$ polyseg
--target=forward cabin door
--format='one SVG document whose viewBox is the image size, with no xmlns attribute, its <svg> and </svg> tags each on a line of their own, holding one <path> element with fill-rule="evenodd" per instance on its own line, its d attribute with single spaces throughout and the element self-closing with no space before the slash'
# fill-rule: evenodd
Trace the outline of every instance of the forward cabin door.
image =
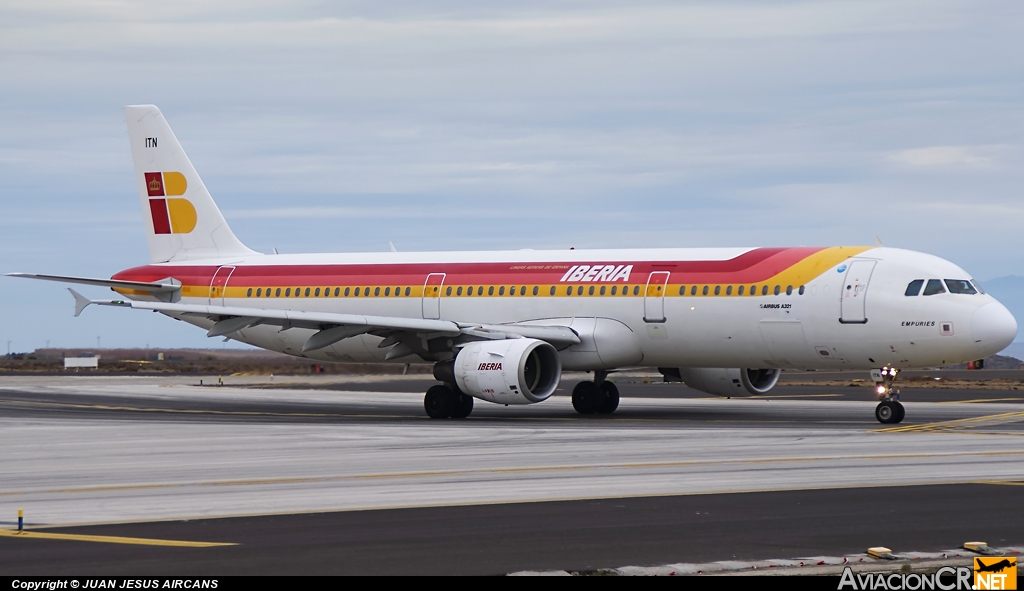
<svg viewBox="0 0 1024 591">
<path fill-rule="evenodd" d="M 868 260 L 856 260 L 851 263 L 846 274 L 842 288 L 841 309 L 840 322 L 844 324 L 866 324 L 867 322 L 865 302 L 869 283 L 876 261 Z"/>
<path fill-rule="evenodd" d="M 648 323 L 664 323 L 666 320 L 664 312 L 664 303 L 670 271 L 655 271 L 650 274 L 646 288 L 644 303 L 644 321 Z"/>
<path fill-rule="evenodd" d="M 222 266 L 217 269 L 211 281 L 208 304 L 211 305 L 224 305 L 224 299 L 227 286 L 231 275 L 236 268 L 232 266 Z"/>
<path fill-rule="evenodd" d="M 442 273 L 432 273 L 427 276 L 424 286 L 422 300 L 422 315 L 424 319 L 440 319 L 440 304 L 441 290 L 445 280 L 446 274 Z"/>
</svg>

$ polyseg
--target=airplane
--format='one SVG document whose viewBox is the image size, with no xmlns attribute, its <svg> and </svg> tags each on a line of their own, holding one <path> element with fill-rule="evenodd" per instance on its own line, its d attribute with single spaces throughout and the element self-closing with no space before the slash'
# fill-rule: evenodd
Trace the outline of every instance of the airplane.
<svg viewBox="0 0 1024 591">
<path fill-rule="evenodd" d="M 108 287 L 122 298 L 92 301 L 73 290 L 76 317 L 91 304 L 155 311 L 207 330 L 208 337 L 224 337 L 266 349 L 327 362 L 432 363 L 437 384 L 426 390 L 424 408 L 431 419 L 469 417 L 476 399 L 504 405 L 541 403 L 550 397 L 567 370 L 592 372 L 593 378 L 574 385 L 571 404 L 581 415 L 613 413 L 619 405 L 619 393 L 608 374 L 625 367 L 657 368 L 668 381 L 679 380 L 700 391 L 722 397 L 765 395 L 777 384 L 782 369 L 869 369 L 878 380 L 876 419 L 883 424 L 901 423 L 906 412 L 893 385 L 900 370 L 956 364 L 998 353 L 1013 341 L 1018 329 L 1013 315 L 958 266 L 933 255 L 877 245 L 776 248 L 695 248 L 321 254 L 262 254 L 245 247 L 232 231 L 158 108 L 150 104 L 124 107 L 145 223 L 151 263 L 116 273 L 110 279 L 19 273 L 13 276 Z"/>
</svg>

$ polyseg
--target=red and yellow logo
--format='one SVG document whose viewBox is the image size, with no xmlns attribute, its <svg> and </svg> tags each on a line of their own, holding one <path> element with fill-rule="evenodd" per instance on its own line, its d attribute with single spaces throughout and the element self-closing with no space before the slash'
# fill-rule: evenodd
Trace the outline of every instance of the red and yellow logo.
<svg viewBox="0 0 1024 591">
<path fill-rule="evenodd" d="M 155 234 L 177 234 L 188 233 L 195 229 L 197 221 L 197 213 L 191 202 L 183 198 L 163 198 L 169 196 L 176 196 L 183 195 L 187 188 L 187 182 L 183 174 L 179 172 L 144 172 Z"/>
</svg>

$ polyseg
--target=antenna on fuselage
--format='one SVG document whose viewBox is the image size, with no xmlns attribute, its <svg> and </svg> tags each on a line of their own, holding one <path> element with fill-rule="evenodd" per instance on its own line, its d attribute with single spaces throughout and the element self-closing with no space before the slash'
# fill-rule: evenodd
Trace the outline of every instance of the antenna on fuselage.
<svg viewBox="0 0 1024 591">
<path fill-rule="evenodd" d="M 389 241 L 388 244 L 389 244 L 390 252 L 398 252 L 392 241 Z"/>
</svg>

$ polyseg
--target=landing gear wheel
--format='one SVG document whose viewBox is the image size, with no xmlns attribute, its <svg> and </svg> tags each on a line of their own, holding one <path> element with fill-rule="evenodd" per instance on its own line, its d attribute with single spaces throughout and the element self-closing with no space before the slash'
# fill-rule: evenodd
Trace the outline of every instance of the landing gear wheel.
<svg viewBox="0 0 1024 591">
<path fill-rule="evenodd" d="M 881 402 L 876 408 L 875 412 L 876 418 L 880 423 L 887 424 L 896 424 L 902 421 L 905 415 L 905 411 L 902 405 L 897 401 L 890 400 Z"/>
<path fill-rule="evenodd" d="M 607 414 L 613 413 L 617 408 L 619 404 L 619 393 L 617 387 L 612 382 L 604 381 L 599 385 L 604 397 L 597 410 L 598 413 Z"/>
<path fill-rule="evenodd" d="M 474 406 L 474 398 L 468 395 L 460 393 L 454 393 L 454 399 L 455 403 L 452 411 L 450 415 L 451 418 L 467 418 L 471 413 Z"/>
<path fill-rule="evenodd" d="M 433 419 L 441 419 L 450 417 L 455 410 L 456 404 L 456 395 L 451 389 L 444 385 L 435 385 L 427 390 L 424 401 L 424 407 L 428 416 Z"/>
<path fill-rule="evenodd" d="M 593 381 L 585 381 L 577 384 L 574 388 L 572 396 L 572 403 L 575 410 L 581 414 L 592 414 L 598 411 L 603 398 L 601 389 Z"/>
</svg>

